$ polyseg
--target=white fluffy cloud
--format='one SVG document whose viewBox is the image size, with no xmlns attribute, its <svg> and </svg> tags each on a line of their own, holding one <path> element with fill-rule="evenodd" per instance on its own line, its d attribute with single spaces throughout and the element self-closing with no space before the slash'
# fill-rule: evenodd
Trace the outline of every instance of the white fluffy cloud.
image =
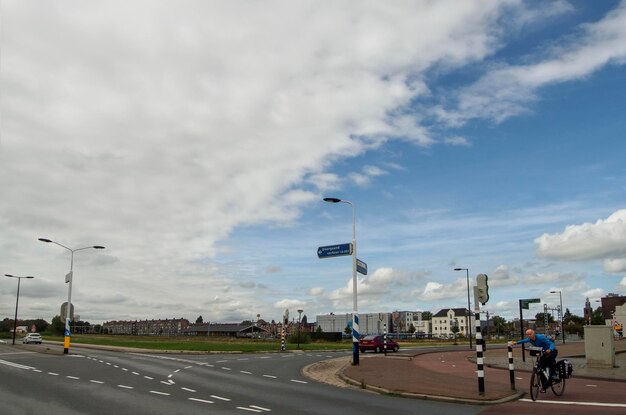
<svg viewBox="0 0 626 415">
<path fill-rule="evenodd" d="M 549 258 L 574 261 L 593 260 L 604 260 L 604 267 L 607 272 L 626 272 L 626 208 L 612 214 L 605 220 L 599 220 L 594 223 L 585 223 L 581 225 L 568 225 L 561 234 L 544 234 L 534 240 L 538 255 Z"/>
</svg>

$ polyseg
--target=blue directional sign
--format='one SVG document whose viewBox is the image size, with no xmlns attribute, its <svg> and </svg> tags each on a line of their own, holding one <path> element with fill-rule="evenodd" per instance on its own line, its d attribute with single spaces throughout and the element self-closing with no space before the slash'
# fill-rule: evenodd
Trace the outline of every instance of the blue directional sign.
<svg viewBox="0 0 626 415">
<path fill-rule="evenodd" d="M 327 246 L 319 247 L 317 251 L 318 258 L 326 258 L 338 256 L 345 256 L 352 255 L 353 250 L 352 249 L 352 243 L 345 243 L 347 244 L 342 244 Z"/>
<path fill-rule="evenodd" d="M 357 272 L 358 272 L 364 275 L 367 275 L 367 264 L 357 258 Z"/>
</svg>

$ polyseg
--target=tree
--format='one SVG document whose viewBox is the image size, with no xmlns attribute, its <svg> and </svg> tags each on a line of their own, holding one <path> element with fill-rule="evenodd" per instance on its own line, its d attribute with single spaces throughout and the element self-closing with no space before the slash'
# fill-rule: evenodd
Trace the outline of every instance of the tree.
<svg viewBox="0 0 626 415">
<path fill-rule="evenodd" d="M 65 328 L 65 324 L 64 322 L 58 314 L 57 316 L 53 317 L 51 324 L 48 326 L 48 330 L 51 334 L 56 335 L 63 335 L 64 333 Z"/>
<path fill-rule="evenodd" d="M 306 314 L 302 316 L 301 324 L 302 326 L 306 326 L 308 323 Z"/>
<path fill-rule="evenodd" d="M 422 314 L 422 320 L 427 320 L 425 321 L 432 320 L 432 313 L 429 311 L 423 311 Z"/>
<path fill-rule="evenodd" d="M 600 306 L 593 311 L 591 321 L 591 325 L 605 325 L 605 321 L 603 317 L 603 311 L 601 306 Z"/>
<path fill-rule="evenodd" d="M 324 330 L 320 327 L 322 326 L 318 326 L 316 330 L 316 333 L 322 333 L 323 331 Z"/>
<path fill-rule="evenodd" d="M 409 328 L 409 333 L 415 333 L 416 329 L 413 323 L 412 322 Z"/>
<path fill-rule="evenodd" d="M 344 330 L 344 333 L 350 335 L 352 333 L 352 329 L 351 329 L 350 325 L 347 325 Z"/>
<path fill-rule="evenodd" d="M 495 315 L 491 318 L 495 331 L 498 336 L 502 333 L 507 333 L 507 324 L 506 320 L 502 317 Z"/>
<path fill-rule="evenodd" d="M 203 322 L 203 317 L 200 315 L 196 320 L 196 324 L 204 323 Z"/>
</svg>

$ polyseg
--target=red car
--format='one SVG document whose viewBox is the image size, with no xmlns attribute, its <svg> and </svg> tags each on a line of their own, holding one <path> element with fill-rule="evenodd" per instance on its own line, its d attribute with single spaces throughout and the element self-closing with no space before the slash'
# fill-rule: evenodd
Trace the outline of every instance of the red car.
<svg viewBox="0 0 626 415">
<path fill-rule="evenodd" d="M 376 353 L 383 352 L 384 350 L 384 335 L 369 335 L 359 340 L 359 348 L 361 353 L 363 353 L 367 350 L 372 350 Z M 400 349 L 398 343 L 390 339 L 387 339 L 386 346 L 386 350 L 396 352 Z"/>
</svg>

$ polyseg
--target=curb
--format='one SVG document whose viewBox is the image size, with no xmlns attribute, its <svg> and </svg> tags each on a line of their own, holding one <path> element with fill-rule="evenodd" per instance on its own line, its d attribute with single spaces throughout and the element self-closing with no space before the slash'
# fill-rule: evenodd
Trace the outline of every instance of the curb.
<svg viewBox="0 0 626 415">
<path fill-rule="evenodd" d="M 488 405 L 505 403 L 519 399 L 525 395 L 525 391 L 517 391 L 511 395 L 503 398 L 495 399 L 486 399 L 482 400 L 450 396 L 440 395 L 421 394 L 417 393 L 403 392 L 394 391 L 379 387 L 365 384 L 365 385 L 345 375 L 342 369 L 338 376 L 345 382 L 353 386 L 381 394 L 406 398 L 437 401 L 452 403 L 462 403 L 478 405 Z"/>
</svg>

